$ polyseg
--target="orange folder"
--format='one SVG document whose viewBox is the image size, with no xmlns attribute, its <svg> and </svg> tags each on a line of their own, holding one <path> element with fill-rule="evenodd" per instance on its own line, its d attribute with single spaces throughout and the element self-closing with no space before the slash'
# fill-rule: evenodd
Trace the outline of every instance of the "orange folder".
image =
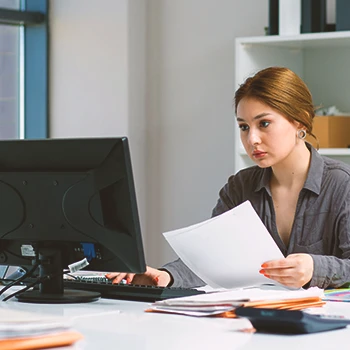
<svg viewBox="0 0 350 350">
<path fill-rule="evenodd" d="M 242 307 L 243 306 L 247 307 L 264 308 L 276 309 L 295 310 L 300 310 L 312 307 L 319 307 L 323 306 L 326 302 L 319 297 L 307 297 L 305 298 L 300 298 L 284 300 L 255 301 L 243 303 Z M 214 316 L 219 317 L 232 318 L 236 317 L 234 310 L 226 312 L 220 314 Z"/>
<path fill-rule="evenodd" d="M 67 331 L 58 333 L 40 336 L 34 337 L 18 338 L 4 339 L 0 339 L 0 349 L 13 350 L 33 350 L 38 349 L 59 347 L 71 345 L 84 337 L 81 334 L 75 331 Z"/>
<path fill-rule="evenodd" d="M 262 308 L 280 309 L 291 310 L 300 310 L 311 307 L 319 307 L 323 306 L 326 302 L 322 300 L 320 296 L 310 296 L 312 297 L 307 297 L 291 299 L 262 300 L 254 301 L 242 302 L 239 306 Z M 235 309 L 233 306 L 232 310 L 213 315 L 207 315 L 207 317 L 217 317 L 232 318 L 236 317 L 235 313 Z M 168 310 L 155 310 L 150 308 L 145 310 L 147 312 L 172 313 L 179 314 L 179 312 L 173 312 L 170 307 Z M 186 315 L 186 312 L 181 313 Z M 212 303 L 215 305 L 215 302 Z"/>
</svg>

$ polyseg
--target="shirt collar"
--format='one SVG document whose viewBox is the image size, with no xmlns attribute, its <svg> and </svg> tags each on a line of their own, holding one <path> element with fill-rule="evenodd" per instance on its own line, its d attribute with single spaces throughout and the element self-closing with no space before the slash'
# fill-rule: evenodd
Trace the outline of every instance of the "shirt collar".
<svg viewBox="0 0 350 350">
<path fill-rule="evenodd" d="M 310 144 L 306 142 L 306 145 L 309 150 L 311 154 L 310 165 L 306 181 L 305 182 L 303 188 L 310 190 L 319 195 L 320 193 L 322 179 L 324 167 L 324 161 L 322 157 L 315 148 L 310 145 Z M 262 175 L 256 186 L 255 191 L 256 192 L 260 191 L 263 188 L 265 188 L 267 192 L 271 195 L 270 187 L 271 167 L 262 169 Z"/>
<path fill-rule="evenodd" d="M 256 186 L 255 191 L 256 192 L 260 191 L 264 187 L 271 197 L 270 185 L 271 171 L 271 167 L 267 167 L 269 168 L 263 168 L 262 171 L 262 177 L 261 175 L 260 181 L 258 181 Z"/>
<path fill-rule="evenodd" d="M 310 144 L 306 143 L 308 149 L 310 150 L 311 154 L 310 166 L 309 168 L 308 175 L 303 188 L 310 190 L 319 195 L 321 190 L 321 186 L 324 168 L 324 162 L 323 158 L 314 147 L 313 148 Z"/>
</svg>

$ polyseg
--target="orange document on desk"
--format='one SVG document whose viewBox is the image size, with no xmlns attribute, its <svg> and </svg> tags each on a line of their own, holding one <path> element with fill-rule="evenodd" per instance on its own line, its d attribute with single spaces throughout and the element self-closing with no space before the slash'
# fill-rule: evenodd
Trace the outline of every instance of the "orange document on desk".
<svg viewBox="0 0 350 350">
<path fill-rule="evenodd" d="M 46 349 L 71 345 L 84 337 L 81 334 L 73 329 L 70 324 L 70 320 L 63 317 L 52 316 L 44 314 L 24 312 L 7 307 L 7 303 L 0 304 L 0 349 L 13 350 Z"/>
<path fill-rule="evenodd" d="M 299 310 L 311 307 L 316 307 L 324 305 L 326 303 L 322 300 L 323 290 L 315 287 L 307 290 L 290 290 L 286 288 L 275 286 L 261 286 L 253 288 L 244 288 L 233 290 L 222 291 L 179 298 L 169 299 L 155 302 L 145 311 L 150 312 L 157 312 L 179 314 L 199 317 L 204 316 L 235 317 L 234 310 L 239 306 L 295 310 Z"/>
<path fill-rule="evenodd" d="M 83 338 L 81 334 L 77 332 L 73 331 L 64 332 L 39 336 L 20 338 L 4 339 L 0 339 L 0 349 L 13 350 L 25 350 L 46 349 L 58 347 L 69 346 L 73 344 L 77 341 Z"/>
</svg>

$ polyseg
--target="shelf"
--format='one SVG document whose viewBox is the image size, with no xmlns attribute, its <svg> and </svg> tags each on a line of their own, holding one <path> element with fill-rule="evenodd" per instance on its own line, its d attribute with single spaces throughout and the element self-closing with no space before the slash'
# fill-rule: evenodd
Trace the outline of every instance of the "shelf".
<svg viewBox="0 0 350 350">
<path fill-rule="evenodd" d="M 236 38 L 236 43 L 245 46 L 265 45 L 282 47 L 294 49 L 311 48 L 320 48 L 324 47 L 328 48 L 335 47 L 348 47 L 350 44 L 350 31 L 340 31 L 338 32 L 314 33 L 303 34 L 290 36 L 281 36 L 277 35 L 271 36 L 263 36 L 240 38 Z"/>
<path fill-rule="evenodd" d="M 346 148 L 321 148 L 319 151 L 319 153 L 323 155 L 338 156 L 350 156 L 350 149 Z"/>
<path fill-rule="evenodd" d="M 281 66 L 288 67 L 303 79 L 312 93 L 314 106 L 336 106 L 340 111 L 350 112 L 350 100 L 346 94 L 350 89 L 350 72 L 349 68 L 350 56 L 350 31 L 334 31 L 336 32 L 308 33 L 288 36 L 282 35 L 247 37 L 236 38 L 235 43 L 235 89 L 250 76 L 260 70 L 270 66 Z M 234 162 L 235 171 L 254 164 L 246 154 L 240 141 L 240 135 L 238 127 L 235 131 L 235 143 L 236 151 Z M 319 154 L 338 159 L 350 164 L 350 148 L 321 148 Z"/>
</svg>

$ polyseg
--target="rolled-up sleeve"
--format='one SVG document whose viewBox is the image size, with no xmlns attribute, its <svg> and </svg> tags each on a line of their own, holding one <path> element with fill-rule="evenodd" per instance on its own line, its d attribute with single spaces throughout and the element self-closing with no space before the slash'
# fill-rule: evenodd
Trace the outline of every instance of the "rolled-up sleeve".
<svg viewBox="0 0 350 350">
<path fill-rule="evenodd" d="M 167 271 L 171 274 L 173 280 L 172 287 L 193 288 L 204 286 L 205 282 L 202 280 L 187 267 L 181 259 L 178 259 L 174 261 L 166 264 L 161 268 Z"/>
</svg>

